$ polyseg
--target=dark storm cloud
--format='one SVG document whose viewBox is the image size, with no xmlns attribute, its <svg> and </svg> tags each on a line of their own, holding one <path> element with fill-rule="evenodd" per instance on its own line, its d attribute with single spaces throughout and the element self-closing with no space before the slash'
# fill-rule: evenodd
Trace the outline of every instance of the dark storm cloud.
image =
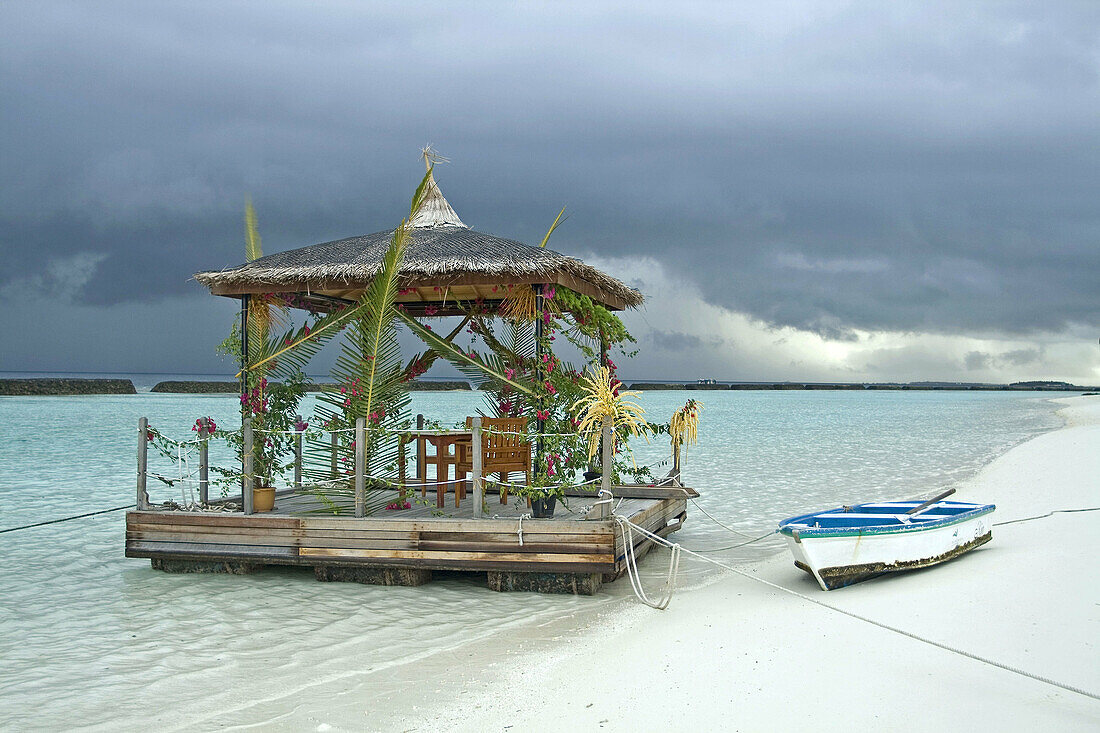
<svg viewBox="0 0 1100 733">
<path fill-rule="evenodd" d="M 1047 331 L 1100 320 L 1100 148 L 1098 78 L 1100 4 L 804 3 L 783 6 L 599 6 L 407 5 L 159 4 L 155 3 L 6 3 L 0 11 L 0 155 L 0 288 L 22 278 L 36 284 L 60 261 L 98 262 L 77 297 L 104 305 L 199 291 L 190 274 L 240 262 L 242 197 L 255 197 L 267 252 L 396 225 L 418 176 L 416 149 L 430 140 L 454 161 L 438 174 L 442 188 L 465 222 L 487 231 L 536 242 L 563 202 L 573 217 L 554 237 L 554 248 L 579 255 L 649 255 L 699 287 L 705 299 L 777 325 L 793 325 L 843 339 L 857 329 L 953 333 Z"/>
<path fill-rule="evenodd" d="M 652 348 L 676 352 L 696 351 L 704 347 L 713 348 L 721 346 L 725 343 L 721 337 L 713 336 L 704 338 L 697 335 L 673 331 L 665 331 L 657 329 L 652 329 L 647 332 L 647 345 Z"/>
</svg>

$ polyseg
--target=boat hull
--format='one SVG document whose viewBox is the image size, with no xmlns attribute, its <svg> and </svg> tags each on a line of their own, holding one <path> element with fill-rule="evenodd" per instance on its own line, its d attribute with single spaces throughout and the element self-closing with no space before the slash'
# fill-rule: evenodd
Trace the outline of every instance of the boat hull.
<svg viewBox="0 0 1100 733">
<path fill-rule="evenodd" d="M 935 522 L 928 526 L 905 524 L 895 527 L 854 527 L 841 532 L 810 528 L 801 529 L 786 522 L 781 528 L 797 567 L 811 574 L 824 590 L 832 590 L 885 574 L 932 566 L 955 558 L 991 540 L 991 506 L 978 509 L 953 521 Z"/>
</svg>

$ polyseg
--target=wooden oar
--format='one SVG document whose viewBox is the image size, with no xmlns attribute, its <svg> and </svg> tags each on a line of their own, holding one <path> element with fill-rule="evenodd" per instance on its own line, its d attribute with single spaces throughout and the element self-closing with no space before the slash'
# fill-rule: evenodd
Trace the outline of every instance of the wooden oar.
<svg viewBox="0 0 1100 733">
<path fill-rule="evenodd" d="M 918 513 L 949 496 L 957 490 L 953 488 L 944 492 L 905 512 L 908 515 L 913 515 Z"/>
</svg>

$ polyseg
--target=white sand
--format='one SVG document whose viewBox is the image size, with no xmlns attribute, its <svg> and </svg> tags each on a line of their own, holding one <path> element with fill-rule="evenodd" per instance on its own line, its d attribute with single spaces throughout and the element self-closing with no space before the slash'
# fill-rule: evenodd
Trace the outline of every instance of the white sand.
<svg viewBox="0 0 1100 733">
<path fill-rule="evenodd" d="M 494 731 L 561 730 L 764 730 L 796 722 L 827 730 L 850 730 L 859 725 L 895 730 L 1100 730 L 1100 702 L 1002 670 L 836 613 L 732 574 L 700 590 L 677 594 L 667 612 L 637 606 L 592 620 L 582 632 L 547 629 L 542 640 L 518 639 L 508 662 L 498 663 L 501 654 L 467 650 L 455 656 L 446 682 L 434 681 L 435 695 L 416 696 L 425 707 L 413 710 L 398 729 Z M 1000 662 L 1100 693 L 1100 586 L 1095 566 L 1100 540 L 1093 529 L 1100 512 L 1067 514 L 994 528 L 992 543 L 938 568 L 883 578 L 826 594 L 785 555 L 746 568 L 761 577 L 840 607 Z M 1007 452 L 959 490 L 959 498 L 997 503 L 996 522 L 1042 514 L 1052 510 L 1100 506 L 1100 399 L 1083 397 L 1064 400 L 1068 427 L 1038 437 Z"/>
</svg>

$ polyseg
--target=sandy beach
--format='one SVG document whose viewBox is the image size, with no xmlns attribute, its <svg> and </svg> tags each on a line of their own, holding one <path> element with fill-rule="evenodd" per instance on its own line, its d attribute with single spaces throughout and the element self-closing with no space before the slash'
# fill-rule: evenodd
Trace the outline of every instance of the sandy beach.
<svg viewBox="0 0 1100 733">
<path fill-rule="evenodd" d="M 816 730 L 849 730 L 858 725 L 897 730 L 1096 730 L 1100 723 L 1100 702 L 965 657 L 846 616 L 731 573 L 701 589 L 678 593 L 664 613 L 637 605 L 592 619 L 579 633 L 559 623 L 544 629 L 541 639 L 519 638 L 512 650 L 461 650 L 450 661 L 454 664 L 398 728 L 405 730 L 764 730 L 788 724 L 812 724 Z M 1100 549 L 1096 533 L 1088 530 L 1097 513 L 1067 513 L 994 527 L 994 541 L 960 559 L 933 569 L 884 578 L 825 594 L 784 555 L 744 568 L 759 577 L 926 638 L 1094 692 L 1100 692 L 1100 665 L 1095 645 L 1100 633 L 1100 594 L 1092 558 Z M 1100 504 L 1100 399 L 1079 397 L 1059 400 L 1067 426 L 1016 446 L 957 489 L 959 498 L 997 503 L 996 523 Z"/>
</svg>

